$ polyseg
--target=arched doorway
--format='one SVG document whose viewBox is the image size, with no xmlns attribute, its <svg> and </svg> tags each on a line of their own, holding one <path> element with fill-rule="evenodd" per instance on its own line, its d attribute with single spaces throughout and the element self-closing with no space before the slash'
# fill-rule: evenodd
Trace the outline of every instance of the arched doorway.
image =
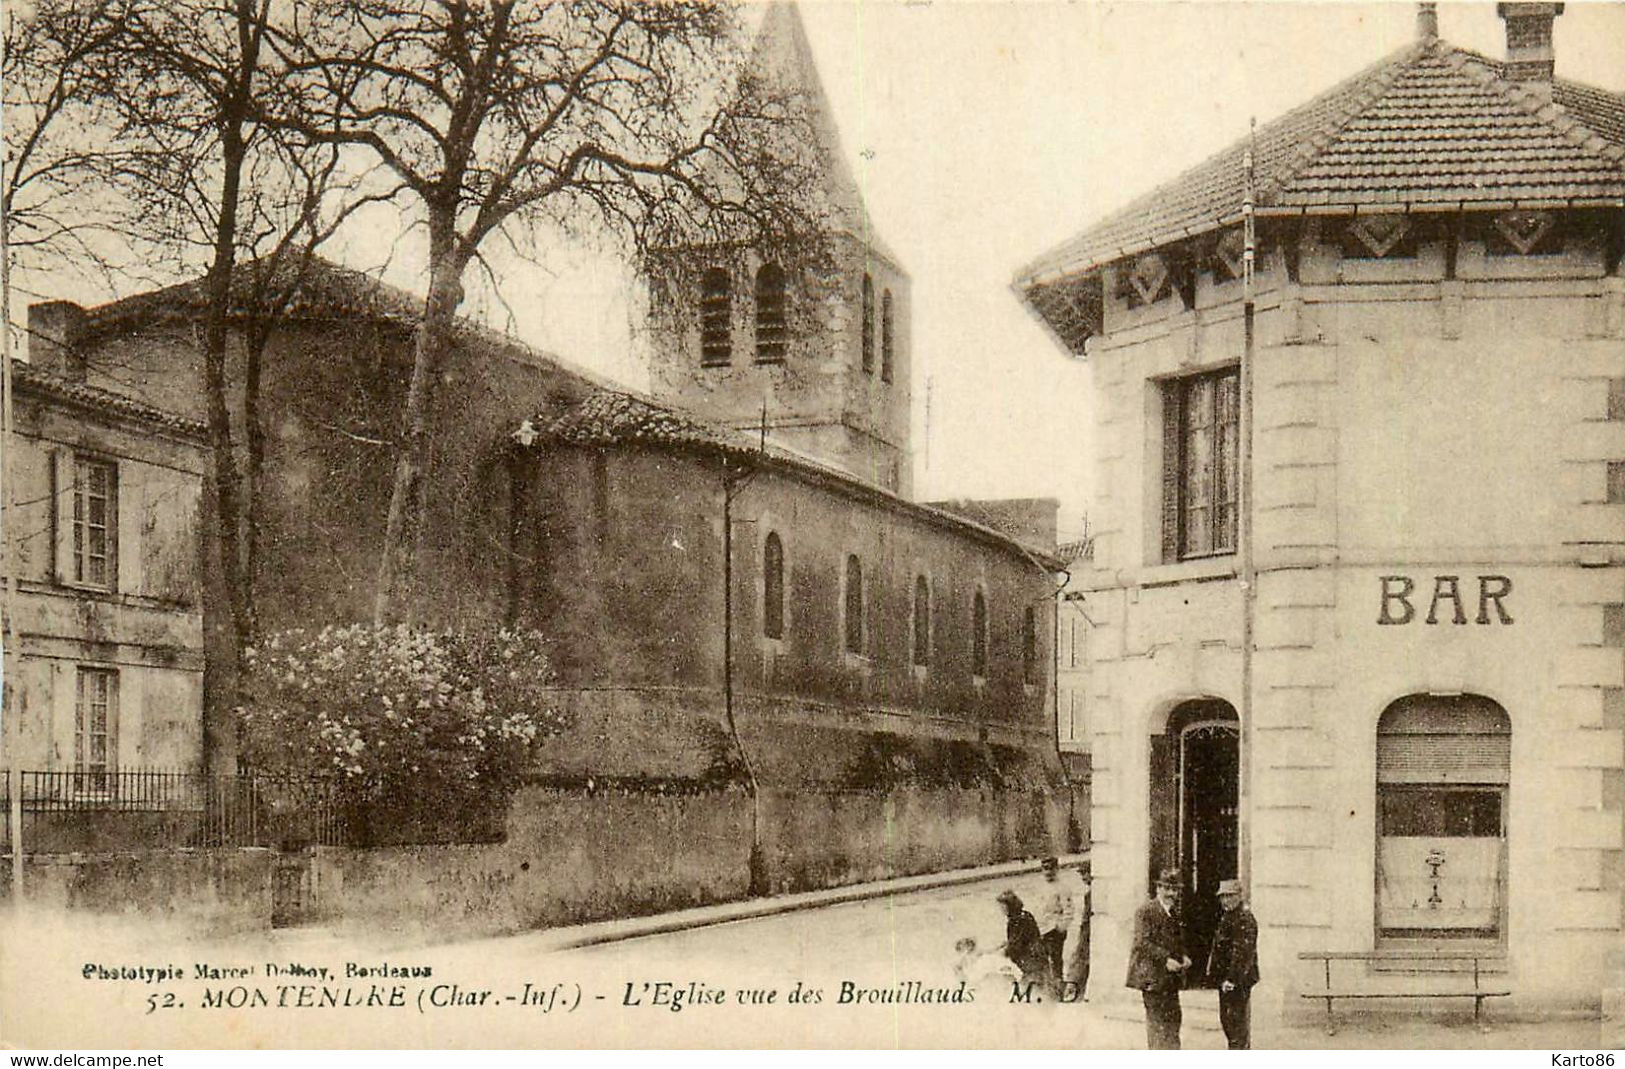
<svg viewBox="0 0 1625 1069">
<path fill-rule="evenodd" d="M 1162 733 L 1150 736 L 1149 799 L 1151 821 L 1148 884 L 1165 868 L 1177 868 L 1182 880 L 1181 913 L 1185 931 L 1186 948 L 1194 964 L 1187 983 L 1206 986 L 1205 965 L 1221 910 L 1217 898 L 1218 882 L 1238 876 L 1239 722 L 1233 707 L 1220 699 L 1187 700 L 1169 713 Z"/>
</svg>

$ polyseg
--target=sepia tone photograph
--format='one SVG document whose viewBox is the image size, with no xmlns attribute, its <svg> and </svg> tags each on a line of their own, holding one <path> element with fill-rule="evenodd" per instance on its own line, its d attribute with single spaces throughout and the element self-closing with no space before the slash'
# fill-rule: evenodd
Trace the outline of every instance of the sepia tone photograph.
<svg viewBox="0 0 1625 1069">
<path fill-rule="evenodd" d="M 1607 1058 L 1625 1043 L 1625 3 L 1031 0 L 2 0 L 4 168 L 0 175 L 0 1046 L 18 1050 L 771 1048 L 1538 1050 Z"/>
</svg>

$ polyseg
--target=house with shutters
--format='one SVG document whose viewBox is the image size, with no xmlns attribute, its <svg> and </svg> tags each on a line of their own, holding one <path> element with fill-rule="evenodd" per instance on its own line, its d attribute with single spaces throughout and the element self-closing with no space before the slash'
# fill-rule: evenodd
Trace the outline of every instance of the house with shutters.
<svg viewBox="0 0 1625 1069">
<path fill-rule="evenodd" d="M 17 748 L 14 766 L 35 774 L 23 790 L 32 808 L 42 791 L 68 803 L 110 796 L 118 773 L 130 769 L 200 773 L 204 760 L 201 493 L 207 460 L 206 428 L 198 421 L 27 363 L 13 362 L 14 428 L 8 458 L 15 512 L 8 517 L 18 586 L 13 608 L 16 648 L 8 651 L 5 705 Z"/>
<path fill-rule="evenodd" d="M 1592 1005 L 1617 979 L 1625 889 L 1625 97 L 1561 78 L 1561 3 L 1501 3 L 1506 55 L 1481 56 L 1441 39 L 1434 4 L 1421 4 L 1414 41 L 1046 253 L 1021 272 L 1016 287 L 1067 356 L 1093 365 L 1094 557 L 1072 571 L 1086 609 L 1096 967 L 1117 968 L 1127 952 L 1128 922 L 1159 869 L 1181 871 L 1189 954 L 1202 963 L 1214 929 L 1218 880 L 1245 879 L 1261 926 L 1263 969 L 1287 999 L 1313 985 L 1299 952 L 1367 952 L 1373 973 L 1401 968 L 1415 950 L 1477 951 L 1517 1001 Z M 1249 348 L 1243 277 L 1249 161 L 1256 204 L 1257 261 Z M 1252 494 L 1243 524 L 1242 465 L 1250 452 Z M 1249 612 L 1243 549 L 1257 575 Z"/>
</svg>

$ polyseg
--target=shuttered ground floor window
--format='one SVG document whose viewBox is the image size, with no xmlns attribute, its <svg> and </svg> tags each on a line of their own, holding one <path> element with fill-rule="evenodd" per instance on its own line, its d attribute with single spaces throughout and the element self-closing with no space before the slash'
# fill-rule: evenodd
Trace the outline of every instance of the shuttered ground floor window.
<svg viewBox="0 0 1625 1069">
<path fill-rule="evenodd" d="M 1510 779 L 1510 725 L 1504 710 L 1487 698 L 1465 695 L 1452 697 L 1414 696 L 1393 703 L 1379 721 L 1377 740 L 1377 923 L 1379 935 L 1389 938 L 1499 938 L 1505 913 L 1507 792 Z"/>
</svg>

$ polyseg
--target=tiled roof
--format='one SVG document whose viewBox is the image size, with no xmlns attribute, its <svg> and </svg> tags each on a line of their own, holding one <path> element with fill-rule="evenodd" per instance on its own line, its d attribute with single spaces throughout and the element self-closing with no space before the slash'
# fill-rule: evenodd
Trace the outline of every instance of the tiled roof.
<svg viewBox="0 0 1625 1069">
<path fill-rule="evenodd" d="M 413 326 L 422 314 L 424 299 L 366 274 L 315 256 L 306 265 L 285 315 L 296 318 L 392 320 Z M 112 334 L 138 325 L 191 318 L 207 307 L 206 276 L 87 309 L 85 328 L 91 334 Z M 240 264 L 234 281 L 233 312 L 246 315 L 257 263 Z M 276 270 L 285 277 L 297 269 L 293 263 L 285 263 Z"/>
<path fill-rule="evenodd" d="M 168 428 L 190 436 L 203 437 L 209 433 L 206 424 L 135 400 L 126 396 L 66 379 L 13 358 L 12 369 L 14 386 L 19 389 L 92 410 Z"/>
<path fill-rule="evenodd" d="M 511 437 L 525 447 L 542 438 L 574 445 L 609 447 L 630 445 L 722 455 L 788 470 L 806 479 L 828 485 L 848 495 L 906 513 L 924 521 L 1011 550 L 1048 569 L 1059 568 L 1059 562 L 987 526 L 923 504 L 908 500 L 850 474 L 769 442 L 764 446 L 760 438 L 722 427 L 622 390 L 601 388 L 559 414 L 527 420 Z"/>
<path fill-rule="evenodd" d="M 1412 44 L 1257 130 L 1255 164 L 1260 216 L 1317 211 L 1625 204 L 1625 95 L 1557 79 L 1551 104 L 1503 77 L 1504 64 L 1432 38 Z M 1238 222 L 1244 194 L 1244 156 L 1248 143 L 1245 138 L 1054 249 L 1023 270 L 1017 287 L 1028 292 L 1119 258 Z"/>
<path fill-rule="evenodd" d="M 1064 564 L 1071 564 L 1083 560 L 1093 560 L 1093 537 L 1061 544 L 1055 550 L 1056 557 Z"/>
</svg>

